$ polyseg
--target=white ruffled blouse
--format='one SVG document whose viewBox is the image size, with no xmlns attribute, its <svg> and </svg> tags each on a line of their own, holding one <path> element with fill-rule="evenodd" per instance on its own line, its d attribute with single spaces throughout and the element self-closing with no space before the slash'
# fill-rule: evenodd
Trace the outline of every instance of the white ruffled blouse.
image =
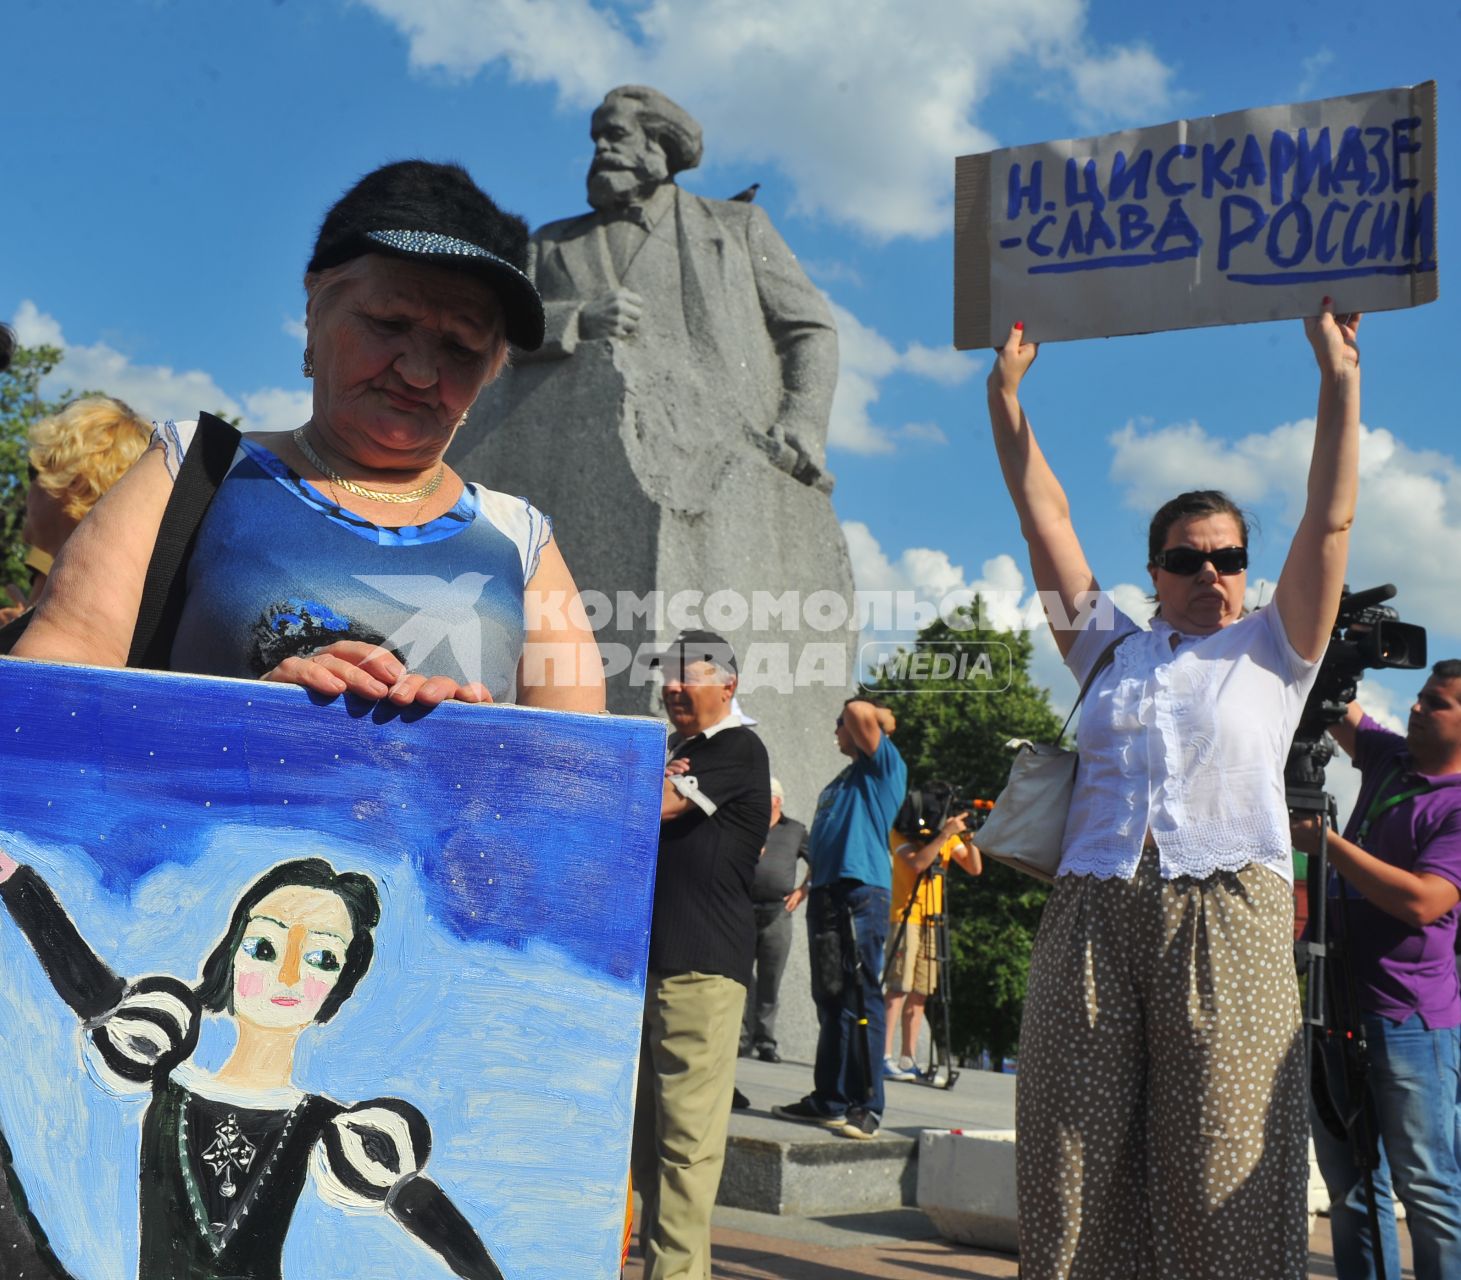
<svg viewBox="0 0 1461 1280">
<path fill-rule="evenodd" d="M 1077 735 L 1079 762 L 1066 826 L 1060 875 L 1132 878 L 1149 829 L 1157 847 L 1162 878 L 1204 877 L 1258 863 L 1292 884 L 1292 851 L 1282 772 L 1291 740 L 1320 664 L 1303 659 L 1290 645 L 1276 607 L 1266 606 L 1209 636 L 1185 636 L 1157 618 L 1146 631 L 1104 598 L 1091 620 L 1115 618 L 1114 630 L 1092 625 L 1077 637 L 1065 661 L 1082 683 L 1112 638 L 1126 632 L 1111 665 L 1099 674 L 1083 703 Z"/>
</svg>

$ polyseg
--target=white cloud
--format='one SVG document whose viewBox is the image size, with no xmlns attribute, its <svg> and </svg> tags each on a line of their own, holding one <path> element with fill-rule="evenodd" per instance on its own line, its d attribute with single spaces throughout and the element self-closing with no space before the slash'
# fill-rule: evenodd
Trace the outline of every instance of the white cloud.
<svg viewBox="0 0 1461 1280">
<path fill-rule="evenodd" d="M 270 388 L 247 394 L 243 397 L 242 415 L 249 429 L 264 432 L 293 430 L 308 421 L 313 409 L 311 392 L 307 389 L 291 390 Z"/>
<path fill-rule="evenodd" d="M 1394 604 L 1405 618 L 1451 637 L 1461 637 L 1461 596 L 1455 589 L 1456 565 L 1461 562 L 1461 461 L 1437 450 L 1411 450 L 1388 429 L 1361 427 L 1360 492 L 1350 547 L 1348 579 L 1357 589 L 1392 581 L 1399 590 Z M 1111 474 L 1128 506 L 1150 511 L 1171 495 L 1199 483 L 1225 489 L 1241 506 L 1266 506 L 1276 512 L 1266 531 L 1270 551 L 1282 551 L 1302 510 L 1314 427 L 1310 418 L 1229 441 L 1213 438 L 1194 422 L 1151 431 L 1129 424 L 1109 437 L 1114 451 Z"/>
<path fill-rule="evenodd" d="M 1324 73 L 1335 60 L 1334 52 L 1327 47 L 1323 47 L 1301 61 L 1301 77 L 1294 91 L 1295 99 L 1305 99 L 1311 96 L 1321 82 Z"/>
<path fill-rule="evenodd" d="M 908 371 L 947 387 L 961 385 L 982 368 L 982 360 L 964 351 L 957 350 L 951 346 L 936 348 L 913 342 L 906 350 L 901 365 Z"/>
<path fill-rule="evenodd" d="M 864 281 L 859 271 L 851 264 L 837 260 L 811 260 L 801 256 L 798 261 L 811 279 L 825 286 L 830 284 L 841 283 L 857 288 L 863 287 Z"/>
<path fill-rule="evenodd" d="M 948 443 L 948 439 L 944 432 L 936 423 L 926 422 L 912 422 L 904 425 L 900 430 L 900 435 L 907 439 L 925 443 L 942 445 Z"/>
<path fill-rule="evenodd" d="M 1088 56 L 1072 65 L 1071 75 L 1076 97 L 1074 113 L 1078 121 L 1094 130 L 1104 122 L 1155 123 L 1175 103 L 1171 84 L 1173 72 L 1148 46 L 1139 43 Z"/>
<path fill-rule="evenodd" d="M 12 318 L 11 325 L 21 345 L 32 347 L 41 346 L 64 347 L 64 340 L 60 326 L 51 316 L 41 313 L 31 300 L 23 300 Z"/>
<path fill-rule="evenodd" d="M 853 226 L 877 237 L 942 234 L 951 223 L 951 157 L 994 147 L 998 141 L 976 118 L 998 77 L 1028 67 L 1083 125 L 1151 123 L 1168 112 L 1171 72 L 1146 45 L 1095 47 L 1086 33 L 1087 0 L 927 0 L 914 11 L 894 0 L 863 0 L 852 6 L 829 0 L 710 0 L 694 5 L 665 0 L 635 0 L 617 7 L 581 0 L 362 0 L 406 36 L 412 68 L 466 79 L 489 65 L 503 65 L 514 80 L 555 86 L 563 107 L 583 111 L 617 83 L 652 83 L 685 105 L 703 125 L 712 158 L 773 162 L 792 180 L 797 211 Z"/>
<path fill-rule="evenodd" d="M 282 330 L 286 335 L 303 343 L 307 340 L 308 334 L 304 313 L 297 316 L 286 316 L 282 323 Z"/>
<path fill-rule="evenodd" d="M 899 372 L 949 386 L 964 381 L 981 367 L 981 359 L 950 349 L 946 352 L 915 343 L 900 351 L 887 338 L 865 324 L 844 307 L 830 303 L 838 328 L 840 367 L 829 423 L 829 445 L 864 455 L 893 453 L 897 439 L 926 444 L 947 444 L 945 433 L 933 422 L 912 422 L 893 428 L 874 422 L 872 409 L 881 396 L 881 383 Z"/>
<path fill-rule="evenodd" d="M 144 418 L 157 421 L 195 418 L 200 410 L 242 417 L 246 429 L 281 430 L 300 425 L 310 414 L 310 393 L 268 387 L 244 394 L 240 400 L 226 393 L 209 373 L 199 370 L 176 370 L 170 366 L 134 364 L 128 356 L 103 342 L 91 344 L 68 344 L 60 323 L 28 299 L 21 302 L 11 323 L 23 345 L 51 345 L 64 349 L 64 360 L 42 385 L 42 394 L 55 395 L 63 389 L 100 391 L 125 401 Z"/>
</svg>

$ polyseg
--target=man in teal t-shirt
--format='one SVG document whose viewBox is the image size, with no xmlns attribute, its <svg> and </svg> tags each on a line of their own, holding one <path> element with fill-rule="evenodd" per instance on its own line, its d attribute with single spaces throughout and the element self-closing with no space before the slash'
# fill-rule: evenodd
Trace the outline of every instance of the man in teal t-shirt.
<svg viewBox="0 0 1461 1280">
<path fill-rule="evenodd" d="M 812 1093 L 798 1102 L 772 1110 L 785 1118 L 813 1121 L 852 1138 L 872 1138 L 877 1132 L 884 1104 L 880 1055 L 884 1036 L 882 991 L 879 980 L 888 927 L 891 877 L 888 837 L 907 787 L 907 767 L 890 738 L 897 724 L 889 709 L 856 697 L 847 702 L 835 725 L 838 748 L 853 761 L 821 792 L 809 839 L 811 867 L 808 919 L 813 990 L 820 1023 Z M 859 963 L 855 978 L 850 972 L 849 941 Z"/>
</svg>

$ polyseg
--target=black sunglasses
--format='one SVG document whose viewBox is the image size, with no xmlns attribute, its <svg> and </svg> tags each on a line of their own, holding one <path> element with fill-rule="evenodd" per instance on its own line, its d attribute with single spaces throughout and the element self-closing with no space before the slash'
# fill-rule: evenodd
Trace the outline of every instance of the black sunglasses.
<svg viewBox="0 0 1461 1280">
<path fill-rule="evenodd" d="M 1233 546 L 1207 551 L 1185 546 L 1179 546 L 1158 552 L 1153 559 L 1154 565 L 1176 575 L 1190 576 L 1199 572 L 1206 563 L 1211 563 L 1218 574 L 1225 576 L 1238 574 L 1248 567 L 1248 549 L 1242 546 Z"/>
</svg>

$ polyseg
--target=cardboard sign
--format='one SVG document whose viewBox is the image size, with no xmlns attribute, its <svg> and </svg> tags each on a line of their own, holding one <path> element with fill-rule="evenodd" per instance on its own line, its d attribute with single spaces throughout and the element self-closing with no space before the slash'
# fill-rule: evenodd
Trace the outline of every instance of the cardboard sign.
<svg viewBox="0 0 1461 1280">
<path fill-rule="evenodd" d="M 21 866 L 0 888 L 0 1034 L 8 1067 L 0 1076 L 0 1274 L 102 1280 L 179 1275 L 530 1280 L 618 1277 L 661 791 L 664 725 L 650 720 L 446 704 L 423 716 L 341 698 L 321 706 L 298 687 L 0 660 L 0 846 Z"/>
<path fill-rule="evenodd" d="M 999 345 L 1016 319 L 1034 341 L 1052 341 L 1314 315 L 1326 294 L 1340 312 L 1385 310 L 1417 305 L 1437 298 L 1436 117 L 1434 81 L 1416 86 L 1183 121 L 1099 137 L 1026 146 L 958 158 L 956 165 L 954 346 L 967 349 Z"/>
</svg>

